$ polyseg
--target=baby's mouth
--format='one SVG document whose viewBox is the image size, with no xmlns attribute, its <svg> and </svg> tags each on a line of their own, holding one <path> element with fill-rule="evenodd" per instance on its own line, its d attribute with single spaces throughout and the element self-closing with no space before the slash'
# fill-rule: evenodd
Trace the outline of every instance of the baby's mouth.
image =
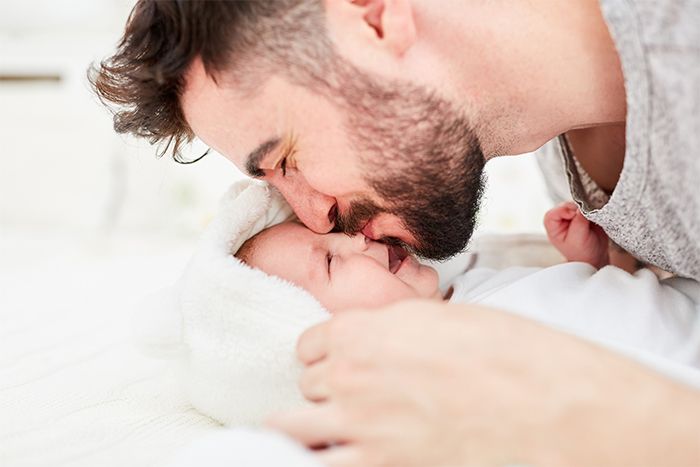
<svg viewBox="0 0 700 467">
<path fill-rule="evenodd" d="M 388 258 L 388 262 L 389 270 L 392 274 L 395 274 L 401 266 L 402 262 L 408 257 L 408 252 L 401 247 L 397 245 L 387 245 Z"/>
</svg>

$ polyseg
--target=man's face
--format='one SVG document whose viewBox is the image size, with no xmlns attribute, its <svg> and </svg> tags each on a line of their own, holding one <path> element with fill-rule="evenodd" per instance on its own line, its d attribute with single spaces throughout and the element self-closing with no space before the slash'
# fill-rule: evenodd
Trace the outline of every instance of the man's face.
<svg viewBox="0 0 700 467">
<path fill-rule="evenodd" d="M 205 72 L 201 62 L 195 61 L 186 78 L 187 85 L 181 98 L 185 118 L 197 136 L 247 174 L 267 181 L 281 192 L 304 224 L 316 233 L 325 233 L 334 229 L 350 233 L 361 231 L 370 239 L 402 242 L 421 256 L 439 259 L 451 256 L 464 248 L 472 231 L 480 193 L 484 159 L 468 124 L 450 105 L 417 88 L 399 88 L 371 81 L 366 77 L 348 80 L 336 96 L 314 92 L 276 75 L 260 83 L 253 95 L 243 95 L 235 85 L 218 79 L 218 84 Z"/>
</svg>

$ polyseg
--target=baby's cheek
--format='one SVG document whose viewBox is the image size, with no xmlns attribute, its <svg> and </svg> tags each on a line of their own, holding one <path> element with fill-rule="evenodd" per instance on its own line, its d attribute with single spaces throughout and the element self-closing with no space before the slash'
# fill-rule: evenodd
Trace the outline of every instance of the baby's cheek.
<svg viewBox="0 0 700 467">
<path fill-rule="evenodd" d="M 388 281 L 380 292 L 383 294 L 384 304 L 388 304 L 411 298 L 419 298 L 419 293 L 412 287 L 393 277 L 394 280 Z"/>
<path fill-rule="evenodd" d="M 436 270 L 427 266 L 421 266 L 417 283 L 415 287 L 420 298 L 431 298 L 437 293 L 439 286 L 439 277 Z"/>
<path fill-rule="evenodd" d="M 359 308 L 371 309 L 388 305 L 406 299 L 419 297 L 418 292 L 390 274 L 385 275 L 377 274 L 366 274 L 365 276 L 345 283 L 341 290 L 336 289 L 323 300 L 322 304 L 332 312 L 336 312 Z"/>
</svg>

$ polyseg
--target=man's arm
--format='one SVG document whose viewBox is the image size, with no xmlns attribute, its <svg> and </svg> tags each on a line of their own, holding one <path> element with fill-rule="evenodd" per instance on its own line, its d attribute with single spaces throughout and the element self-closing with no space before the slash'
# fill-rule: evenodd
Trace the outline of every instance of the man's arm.
<svg viewBox="0 0 700 467">
<path fill-rule="evenodd" d="M 406 302 L 378 311 L 346 313 L 308 331 L 299 342 L 299 357 L 307 366 L 300 385 L 304 394 L 318 405 L 277 417 L 270 423 L 310 446 L 329 445 L 335 446 L 317 453 L 326 465 L 502 465 L 510 462 L 537 465 L 651 465 L 678 466 L 700 465 L 700 392 L 664 378 L 638 364 L 589 343 L 510 314 L 473 306 L 440 304 L 432 302 Z"/>
</svg>

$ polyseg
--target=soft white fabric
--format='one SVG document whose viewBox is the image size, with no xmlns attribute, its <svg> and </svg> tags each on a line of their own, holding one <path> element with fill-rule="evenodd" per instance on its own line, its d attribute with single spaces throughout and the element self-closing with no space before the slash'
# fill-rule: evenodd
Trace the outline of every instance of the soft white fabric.
<svg viewBox="0 0 700 467">
<path fill-rule="evenodd" d="M 286 281 L 249 267 L 233 256 L 245 240 L 266 228 L 291 218 L 292 211 L 277 191 L 260 182 L 245 180 L 233 185 L 221 202 L 220 212 L 208 227 L 184 274 L 173 289 L 162 291 L 139 312 L 137 326 L 141 341 L 150 352 L 179 359 L 182 364 L 182 378 L 192 406 L 226 425 L 259 423 L 272 413 L 306 403 L 296 385 L 302 368 L 295 358 L 296 341 L 303 330 L 328 318 L 328 313 L 310 294 Z"/>
<path fill-rule="evenodd" d="M 700 284 L 690 279 L 674 278 L 661 281 L 649 270 L 643 269 L 633 275 L 613 266 L 608 266 L 598 270 L 585 263 L 566 263 L 547 268 L 512 267 L 500 271 L 476 267 L 455 280 L 453 294 L 450 301 L 454 303 L 477 303 L 517 313 L 612 348 L 651 365 L 664 373 L 700 387 L 700 288 Z"/>
<path fill-rule="evenodd" d="M 96 238 L 71 234 L 4 232 L 0 244 L 0 392 L 0 467 L 157 467 L 170 461 L 176 450 L 220 426 L 191 407 L 172 367 L 174 361 L 145 358 L 132 343 L 131 313 L 141 297 L 154 288 L 174 282 L 191 253 L 192 246 L 179 238 L 134 236 L 122 233 Z"/>
<path fill-rule="evenodd" d="M 168 467 L 232 467 L 236 466 L 247 467 L 270 467 L 274 466 L 295 467 L 321 467 L 320 463 L 313 457 L 312 453 L 296 442 L 280 433 L 268 430 L 243 428 L 221 429 L 196 441 L 186 448 L 176 454 L 176 460 Z"/>
</svg>

